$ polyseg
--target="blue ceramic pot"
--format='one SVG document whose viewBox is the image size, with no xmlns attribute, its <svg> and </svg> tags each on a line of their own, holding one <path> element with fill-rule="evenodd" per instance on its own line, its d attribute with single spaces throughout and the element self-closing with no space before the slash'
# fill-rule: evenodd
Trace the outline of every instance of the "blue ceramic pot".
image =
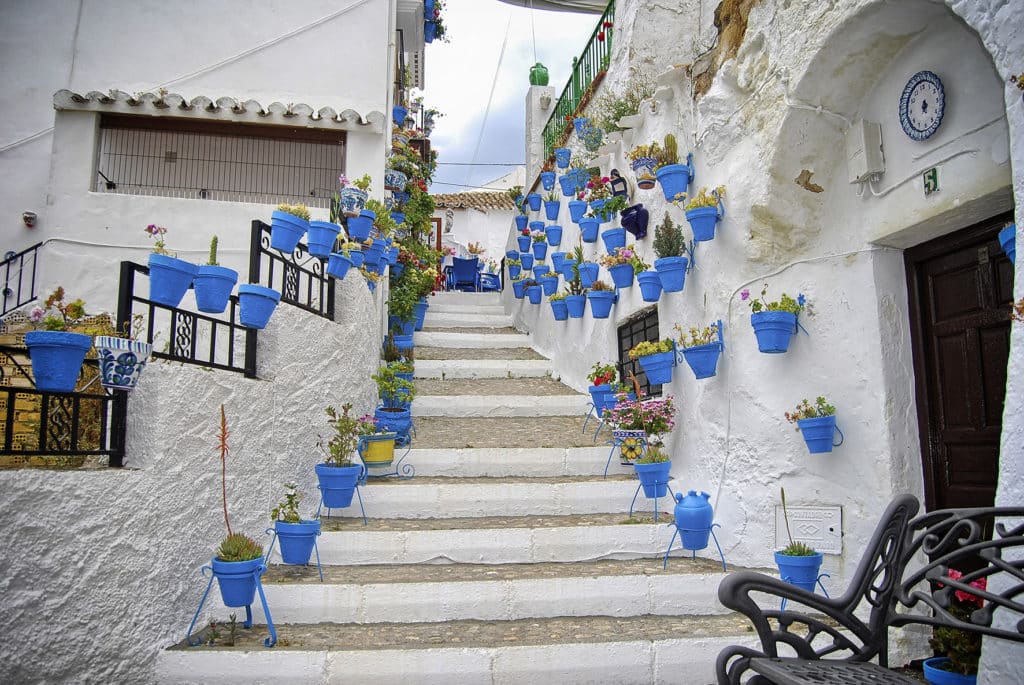
<svg viewBox="0 0 1024 685">
<path fill-rule="evenodd" d="M 213 265 L 200 265 L 193 279 L 193 283 L 196 305 L 199 310 L 205 313 L 221 313 L 225 311 L 232 291 L 238 279 L 238 272 L 229 268 Z"/>
<path fill-rule="evenodd" d="M 551 253 L 552 271 L 559 274 L 563 274 L 566 253 L 564 252 L 556 251 Z"/>
<path fill-rule="evenodd" d="M 649 498 L 659 498 L 667 495 L 667 486 L 669 479 L 669 474 L 671 467 L 671 461 L 646 464 L 634 463 L 634 469 L 639 479 L 645 496 Z"/>
<path fill-rule="evenodd" d="M 126 390 L 131 390 L 136 386 L 152 352 L 152 344 L 113 336 L 96 336 L 95 342 L 102 386 L 106 388 Z"/>
<path fill-rule="evenodd" d="M 63 331 L 32 330 L 25 333 L 24 338 L 30 354 L 32 370 L 36 389 L 49 392 L 70 392 L 74 391 L 85 356 L 92 347 L 92 339 L 87 335 Z"/>
<path fill-rule="evenodd" d="M 564 299 L 562 300 L 549 301 L 555 321 L 565 321 L 568 317 L 568 307 Z"/>
<path fill-rule="evenodd" d="M 559 246 L 561 242 L 563 230 L 561 226 L 553 225 L 547 227 L 546 232 L 547 241 L 550 246 Z"/>
<path fill-rule="evenodd" d="M 586 298 L 590 301 L 592 316 L 596 319 L 605 319 L 609 318 L 610 312 L 614 303 L 615 293 L 607 291 L 589 291 Z"/>
<path fill-rule="evenodd" d="M 822 553 L 817 551 L 814 555 L 804 556 L 797 556 L 785 555 L 780 552 L 774 552 L 774 558 L 780 572 L 780 576 L 783 581 L 788 582 L 809 592 L 813 592 L 817 581 L 822 560 Z"/>
<path fill-rule="evenodd" d="M 940 657 L 927 658 L 923 663 L 923 669 L 926 682 L 932 685 L 976 685 L 977 681 L 977 674 L 966 675 L 948 670 L 945 668 L 950 662 L 949 657 Z"/>
<path fill-rule="evenodd" d="M 563 169 L 568 168 L 571 158 L 571 149 L 567 148 L 554 148 L 554 154 L 557 167 Z"/>
<path fill-rule="evenodd" d="M 836 417 L 832 415 L 797 420 L 798 427 L 811 454 L 832 452 L 832 448 L 842 444 L 842 434 L 836 426 Z M 833 442 L 837 432 L 840 437 L 839 443 Z"/>
<path fill-rule="evenodd" d="M 672 202 L 678 194 L 686 192 L 691 179 L 690 170 L 688 166 L 684 164 L 674 164 L 664 166 L 658 169 L 656 173 L 656 177 L 662 188 L 666 201 Z"/>
<path fill-rule="evenodd" d="M 585 262 L 579 266 L 579 270 L 581 282 L 584 288 L 589 288 L 598 277 L 599 271 L 599 265 L 592 262 Z"/>
<path fill-rule="evenodd" d="M 695 242 L 708 241 L 714 239 L 716 226 L 719 219 L 718 207 L 701 207 L 684 212 L 686 217 L 691 226 Z"/>
<path fill-rule="evenodd" d="M 672 379 L 672 372 L 674 364 L 675 351 L 667 351 L 637 358 L 640 365 L 647 377 L 648 382 L 653 385 L 660 385 L 670 383 Z"/>
<path fill-rule="evenodd" d="M 522 299 L 524 296 L 525 284 L 525 280 L 521 280 L 519 281 L 513 281 L 512 285 L 514 297 L 517 299 Z"/>
<path fill-rule="evenodd" d="M 567 311 L 569 318 L 573 318 L 578 319 L 583 317 L 587 299 L 585 295 L 568 295 L 564 301 L 567 306 Z"/>
<path fill-rule="evenodd" d="M 308 250 L 311 255 L 321 258 L 325 258 L 329 256 L 338 235 L 342 227 L 330 222 L 316 221 L 309 222 L 307 244 Z"/>
<path fill-rule="evenodd" d="M 150 288 L 149 298 L 152 302 L 169 307 L 177 307 L 191 284 L 198 269 L 197 265 L 173 257 L 152 253 L 148 259 Z"/>
<path fill-rule="evenodd" d="M 519 214 L 514 217 L 515 222 L 517 230 L 521 231 L 527 227 L 528 220 L 527 216 L 523 214 Z"/>
<path fill-rule="evenodd" d="M 681 535 L 683 549 L 694 550 L 701 550 L 707 548 L 713 521 L 713 509 L 709 502 L 710 495 L 702 491 L 699 496 L 696 491 L 690 490 L 685 497 L 680 493 L 676 493 L 675 498 L 677 503 L 674 509 L 674 522 Z"/>
<path fill-rule="evenodd" d="M 436 33 L 437 29 L 435 21 L 426 21 L 424 24 L 424 43 L 431 44 L 436 38 Z"/>
<path fill-rule="evenodd" d="M 519 255 L 522 268 L 527 271 L 532 270 L 534 262 L 534 257 L 532 253 L 528 252 L 524 252 Z"/>
<path fill-rule="evenodd" d="M 531 286 L 525 289 L 525 295 L 531 304 L 540 304 L 542 297 L 542 287 L 538 285 L 536 286 Z"/>
<path fill-rule="evenodd" d="M 526 195 L 526 199 L 529 205 L 531 211 L 540 211 L 542 199 L 539 193 L 529 193 Z"/>
<path fill-rule="evenodd" d="M 580 223 L 581 220 L 587 209 L 587 203 L 580 200 L 571 200 L 568 204 L 571 220 L 575 223 Z"/>
<path fill-rule="evenodd" d="M 353 186 L 348 186 L 340 190 L 339 197 L 340 208 L 343 216 L 348 217 L 354 217 L 359 216 L 364 207 L 369 196 L 367 192 Z"/>
<path fill-rule="evenodd" d="M 1015 224 L 1011 224 L 1000 231 L 998 235 L 998 239 L 1001 247 L 1012 263 L 1015 263 L 1015 242 L 1016 228 Z"/>
<path fill-rule="evenodd" d="M 543 190 L 549 191 L 553 189 L 556 177 L 555 172 L 543 171 L 545 172 L 541 172 L 540 177 Z"/>
<path fill-rule="evenodd" d="M 425 299 L 421 299 L 414 307 L 415 321 L 414 330 L 419 331 L 423 329 L 426 313 L 429 305 Z"/>
<path fill-rule="evenodd" d="M 373 223 L 376 217 L 375 213 L 369 210 L 361 210 L 358 216 L 348 218 L 346 224 L 347 233 L 350 240 L 361 243 L 366 241 L 369 237 L 373 227 Z"/>
<path fill-rule="evenodd" d="M 532 238 L 527 235 L 518 235 L 517 238 L 517 242 L 520 252 L 526 252 L 530 250 L 532 243 Z"/>
<path fill-rule="evenodd" d="M 716 375 L 717 362 L 721 353 L 721 343 L 715 342 L 706 344 L 681 349 L 684 359 L 695 375 L 696 379 L 708 378 Z"/>
<path fill-rule="evenodd" d="M 573 197 L 576 192 L 576 181 L 574 175 L 566 174 L 559 177 L 558 181 L 561 188 L 562 195 L 565 197 Z"/>
<path fill-rule="evenodd" d="M 335 466 L 322 463 L 315 466 L 315 471 L 318 478 L 318 486 L 320 490 L 324 506 L 331 508 L 347 508 L 351 503 L 355 488 L 362 471 L 361 466 Z"/>
<path fill-rule="evenodd" d="M 402 127 L 404 124 L 408 111 L 406 107 L 399 105 L 395 105 L 392 109 L 392 118 L 395 125 Z"/>
<path fill-rule="evenodd" d="M 619 288 L 627 288 L 632 287 L 634 280 L 634 269 L 632 264 L 627 263 L 613 266 L 608 268 L 609 273 L 615 286 Z"/>
<path fill-rule="evenodd" d="M 521 273 L 521 265 L 511 265 L 511 263 L 508 267 L 509 274 L 509 278 L 513 280 L 519 277 Z"/>
<path fill-rule="evenodd" d="M 223 602 L 227 607 L 248 607 L 253 603 L 255 598 L 257 577 L 265 570 L 263 556 L 253 560 L 230 562 L 221 561 L 215 558 L 211 562 L 212 573 L 217 579 Z"/>
<path fill-rule="evenodd" d="M 240 310 L 239 317 L 239 323 L 243 326 L 256 329 L 263 329 L 267 324 L 281 297 L 278 291 L 263 286 L 251 284 L 241 284 L 238 289 Z"/>
<path fill-rule="evenodd" d="M 620 213 L 620 224 L 638 240 L 646 238 L 649 219 L 649 214 L 648 210 L 644 208 L 642 204 L 638 204 L 627 208 Z"/>
<path fill-rule="evenodd" d="M 341 252 L 330 253 L 327 265 L 326 272 L 331 276 L 337 279 L 344 279 L 348 271 L 353 265 L 352 260 Z"/>
<path fill-rule="evenodd" d="M 624 228 L 612 228 L 602 232 L 601 237 L 608 253 L 610 254 L 614 253 L 615 249 L 621 247 L 625 247 L 626 241 L 626 232 Z"/>
<path fill-rule="evenodd" d="M 661 278 L 656 271 L 645 271 L 635 275 L 639 285 L 643 302 L 657 302 L 660 298 L 662 290 Z"/>
<path fill-rule="evenodd" d="M 281 557 L 284 564 L 303 565 L 308 563 L 315 544 L 316 538 L 320 533 L 320 520 L 304 520 L 298 523 L 290 523 L 282 521 L 275 521 L 275 531 L 280 548 Z"/>
<path fill-rule="evenodd" d="M 597 242 L 599 226 L 599 221 L 595 218 L 582 218 L 579 223 L 580 227 L 582 241 L 586 243 L 592 243 Z"/>
<path fill-rule="evenodd" d="M 270 247 L 285 253 L 289 253 L 293 251 L 308 229 L 309 225 L 307 220 L 279 210 L 274 210 L 272 214 Z"/>
<path fill-rule="evenodd" d="M 559 280 L 557 275 L 545 275 L 538 278 L 538 280 L 543 290 L 543 294 L 546 296 L 551 296 L 557 291 Z"/>
<path fill-rule="evenodd" d="M 655 260 L 654 267 L 660 278 L 662 287 L 665 292 L 679 292 L 684 289 L 685 283 L 686 270 L 688 263 L 687 257 L 678 256 L 676 257 L 667 257 Z"/>
<path fill-rule="evenodd" d="M 537 260 L 542 260 L 546 257 L 548 246 L 546 242 L 538 242 L 534 241 L 532 245 L 532 249 L 534 256 Z"/>
<path fill-rule="evenodd" d="M 796 333 L 796 315 L 790 312 L 780 311 L 764 311 L 751 314 L 751 324 L 757 338 L 759 351 L 763 353 L 785 353 L 788 349 L 791 337 Z"/>
<path fill-rule="evenodd" d="M 544 204 L 545 213 L 547 220 L 552 221 L 557 220 L 561 204 L 559 201 L 545 201 Z"/>
</svg>

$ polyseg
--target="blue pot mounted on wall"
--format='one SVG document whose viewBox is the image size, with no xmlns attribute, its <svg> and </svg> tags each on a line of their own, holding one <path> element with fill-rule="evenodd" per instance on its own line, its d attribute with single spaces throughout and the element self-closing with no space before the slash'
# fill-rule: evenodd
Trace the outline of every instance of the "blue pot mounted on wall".
<svg viewBox="0 0 1024 685">
<path fill-rule="evenodd" d="M 349 217 L 346 223 L 347 233 L 350 240 L 362 243 L 368 239 L 372 230 L 376 215 L 372 210 L 361 210 L 358 217 Z"/>
<path fill-rule="evenodd" d="M 520 254 L 520 259 L 521 265 L 524 270 L 528 271 L 532 270 L 534 262 L 534 257 L 532 253 L 528 252 L 524 252 Z"/>
<path fill-rule="evenodd" d="M 563 169 L 568 168 L 571 158 L 571 148 L 555 148 L 554 151 L 555 160 L 557 167 Z"/>
<path fill-rule="evenodd" d="M 515 222 L 517 230 L 521 231 L 527 227 L 528 219 L 527 215 L 520 214 L 515 217 Z"/>
<path fill-rule="evenodd" d="M 510 264 L 508 267 L 509 274 L 509 278 L 514 280 L 520 276 L 521 272 L 521 265 L 517 264 Z"/>
<path fill-rule="evenodd" d="M 243 284 L 238 287 L 240 309 L 239 318 L 239 323 L 247 328 L 261 329 L 265 328 L 281 297 L 280 293 L 273 289 L 258 285 L 248 284 Z"/>
<path fill-rule="evenodd" d="M 660 277 L 656 271 L 645 271 L 635 275 L 639 286 L 643 302 L 657 302 L 660 298 L 662 290 L 662 286 Z"/>
<path fill-rule="evenodd" d="M 618 288 L 629 288 L 633 286 L 634 280 L 634 268 L 632 264 L 627 263 L 613 266 L 608 268 L 609 273 L 614 284 Z"/>
<path fill-rule="evenodd" d="M 552 226 L 548 226 L 545 232 L 548 244 L 551 246 L 557 246 L 561 244 L 563 230 L 561 226 L 553 225 Z"/>
<path fill-rule="evenodd" d="M 399 105 L 395 105 L 392 110 L 392 118 L 395 125 L 402 127 L 404 124 L 408 111 L 406 107 Z"/>
<path fill-rule="evenodd" d="M 676 257 L 667 257 L 655 260 L 654 267 L 660 278 L 663 290 L 666 292 L 680 292 L 684 290 L 686 272 L 688 264 L 688 257 L 678 256 Z"/>
<path fill-rule="evenodd" d="M 625 247 L 626 241 L 626 232 L 624 228 L 612 228 L 602 232 L 601 237 L 607 252 L 611 255 L 618 247 Z"/>
<path fill-rule="evenodd" d="M 565 300 L 567 307 L 567 311 L 569 318 L 579 319 L 583 317 L 585 311 L 585 307 L 587 299 L 586 295 L 570 295 L 565 298 Z"/>
<path fill-rule="evenodd" d="M 674 364 L 675 354 L 674 350 L 640 357 L 638 359 L 639 364 L 646 374 L 648 382 L 655 385 L 659 385 L 671 383 Z"/>
<path fill-rule="evenodd" d="M 585 243 L 593 243 L 597 241 L 599 228 L 599 221 L 595 218 L 582 218 L 579 222 L 582 241 Z"/>
<path fill-rule="evenodd" d="M 638 204 L 627 208 L 621 212 L 620 219 L 621 225 L 638 240 L 646 237 L 649 219 L 649 214 L 648 210 L 644 208 L 642 204 Z"/>
<path fill-rule="evenodd" d="M 543 190 L 549 191 L 553 189 L 556 178 L 555 172 L 551 171 L 543 171 L 540 175 Z"/>
<path fill-rule="evenodd" d="M 532 242 L 532 238 L 527 235 L 518 235 L 517 238 L 517 242 L 520 252 L 526 252 L 530 250 Z"/>
<path fill-rule="evenodd" d="M 796 315 L 790 312 L 780 311 L 764 311 L 751 314 L 751 322 L 758 344 L 759 351 L 763 353 L 787 353 L 791 337 L 796 333 Z"/>
<path fill-rule="evenodd" d="M 547 253 L 548 245 L 544 242 L 538 242 L 534 241 L 532 246 L 532 250 L 534 255 L 537 260 L 543 260 Z"/>
<path fill-rule="evenodd" d="M 326 271 L 331 276 L 339 280 L 344 279 L 353 264 L 350 258 L 339 252 L 331 253 L 328 261 Z"/>
<path fill-rule="evenodd" d="M 1012 263 L 1015 263 L 1015 242 L 1016 228 L 1015 224 L 1011 224 L 999 232 L 998 239 L 1001 247 Z"/>
<path fill-rule="evenodd" d="M 424 42 L 428 44 L 432 43 L 436 38 L 436 33 L 437 29 L 435 21 L 426 21 L 424 24 Z"/>
<path fill-rule="evenodd" d="M 609 318 L 611 309 L 615 298 L 615 293 L 607 291 L 592 291 L 587 294 L 587 298 L 590 302 L 592 316 L 596 319 L 605 319 Z"/>
<path fill-rule="evenodd" d="M 24 338 L 29 351 L 35 386 L 38 390 L 50 392 L 73 392 L 85 357 L 92 346 L 92 339 L 89 335 L 63 331 L 33 331 L 26 332 Z"/>
<path fill-rule="evenodd" d="M 213 265 L 200 265 L 193 279 L 196 305 L 201 312 L 208 313 L 221 313 L 225 311 L 232 291 L 238 279 L 238 272 L 229 268 Z"/>
<path fill-rule="evenodd" d="M 148 262 L 150 287 L 149 298 L 152 302 L 169 307 L 177 307 L 192 283 L 198 269 L 197 265 L 166 255 L 154 254 L 149 255 Z"/>
<path fill-rule="evenodd" d="M 539 211 L 541 207 L 542 199 L 539 193 L 530 193 L 525 196 L 531 211 Z"/>
<path fill-rule="evenodd" d="M 586 202 L 579 200 L 573 200 L 568 203 L 571 220 L 575 223 L 580 223 L 587 209 L 588 205 Z"/>
<path fill-rule="evenodd" d="M 312 221 L 309 223 L 308 236 L 308 250 L 311 255 L 321 258 L 327 258 L 331 251 L 341 229 L 340 226 L 331 222 L 317 221 Z"/>
<path fill-rule="evenodd" d="M 270 247 L 288 254 L 294 250 L 308 229 L 309 225 L 307 220 L 279 210 L 273 210 L 271 224 L 271 238 Z"/>
<path fill-rule="evenodd" d="M 716 226 L 722 215 L 719 210 L 719 207 L 701 207 L 684 212 L 690 225 L 694 236 L 694 241 L 698 242 L 714 240 Z"/>
<path fill-rule="evenodd" d="M 666 200 L 670 202 L 676 198 L 678 194 L 687 192 L 689 184 L 692 180 L 693 176 L 692 168 L 685 164 L 672 164 L 663 166 L 656 171 L 656 176 L 657 180 L 661 186 Z"/>
<path fill-rule="evenodd" d="M 540 285 L 527 287 L 525 290 L 525 294 L 529 302 L 536 305 L 541 302 L 543 292 Z"/>
<path fill-rule="evenodd" d="M 565 321 L 568 317 L 568 306 L 564 300 L 549 301 L 555 321 Z"/>
<path fill-rule="evenodd" d="M 721 352 L 722 346 L 719 342 L 683 348 L 682 352 L 684 359 L 695 375 L 696 379 L 708 378 L 716 375 L 717 365 Z"/>
<path fill-rule="evenodd" d="M 584 288 L 590 288 L 594 281 L 597 280 L 599 272 L 599 265 L 592 262 L 585 262 L 579 266 L 578 270 L 579 270 L 581 282 Z"/>
<path fill-rule="evenodd" d="M 544 202 L 545 216 L 548 221 L 553 221 L 557 220 L 561 203 L 558 201 L 552 201 L 548 200 Z"/>
<path fill-rule="evenodd" d="M 543 294 L 546 296 L 551 296 L 557 291 L 559 280 L 557 275 L 544 275 L 538 279 L 543 290 Z"/>
<path fill-rule="evenodd" d="M 797 420 L 797 424 L 810 453 L 814 454 L 832 452 L 833 447 L 841 446 L 844 437 L 836 424 L 836 416 L 827 416 L 815 417 Z M 837 434 L 839 442 L 835 442 Z"/>
<path fill-rule="evenodd" d="M 561 188 L 562 194 L 565 197 L 574 197 L 576 190 L 576 181 L 574 175 L 567 174 L 559 177 L 558 181 Z"/>
</svg>

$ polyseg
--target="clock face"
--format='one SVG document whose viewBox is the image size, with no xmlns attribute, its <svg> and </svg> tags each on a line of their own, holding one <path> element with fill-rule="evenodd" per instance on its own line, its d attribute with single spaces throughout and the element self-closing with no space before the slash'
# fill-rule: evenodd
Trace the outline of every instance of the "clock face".
<svg viewBox="0 0 1024 685">
<path fill-rule="evenodd" d="M 925 140 L 934 134 L 942 122 L 945 105 L 944 89 L 941 81 L 937 75 L 929 71 L 920 71 L 910 78 L 904 89 L 900 100 L 899 113 L 901 126 L 908 137 L 914 140 Z"/>
</svg>

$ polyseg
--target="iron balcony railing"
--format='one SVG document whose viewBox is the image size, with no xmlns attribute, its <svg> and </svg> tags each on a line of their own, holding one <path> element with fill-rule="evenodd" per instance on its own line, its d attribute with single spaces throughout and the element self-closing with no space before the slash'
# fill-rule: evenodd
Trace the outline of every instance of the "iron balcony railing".
<svg viewBox="0 0 1024 685">
<path fill-rule="evenodd" d="M 38 252 L 43 243 L 39 243 L 19 252 L 9 252 L 0 264 L 4 279 L 2 294 L 3 302 L 0 317 L 36 299 L 36 271 Z"/>
<path fill-rule="evenodd" d="M 285 254 L 270 247 L 271 227 L 260 220 L 253 220 L 251 229 L 250 250 L 249 282 L 267 286 L 281 292 L 281 301 L 330 320 L 335 320 L 335 279 L 325 273 L 325 264 L 323 259 L 310 255 L 306 243 L 300 243 L 292 253 Z"/>
<path fill-rule="evenodd" d="M 615 0 L 611 0 L 599 20 L 587 44 L 579 57 L 574 58 L 572 73 L 553 110 L 552 114 L 543 131 L 545 159 L 550 158 L 554 149 L 567 140 L 569 131 L 572 127 L 572 121 L 565 118 L 576 115 L 581 106 L 586 104 L 591 93 L 600 81 L 608 67 L 611 54 L 614 29 Z"/>
</svg>

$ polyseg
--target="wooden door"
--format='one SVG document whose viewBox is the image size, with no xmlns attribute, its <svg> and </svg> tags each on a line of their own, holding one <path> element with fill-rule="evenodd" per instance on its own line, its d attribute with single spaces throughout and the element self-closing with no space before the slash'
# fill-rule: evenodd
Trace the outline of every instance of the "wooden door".
<svg viewBox="0 0 1024 685">
<path fill-rule="evenodd" d="M 917 406 L 927 509 L 993 505 L 998 474 L 999 451 L 1010 334 L 1009 310 L 1012 303 L 1013 267 L 999 246 L 996 233 L 1013 217 L 1007 214 L 907 250 L 905 256 L 910 305 Z"/>
</svg>

